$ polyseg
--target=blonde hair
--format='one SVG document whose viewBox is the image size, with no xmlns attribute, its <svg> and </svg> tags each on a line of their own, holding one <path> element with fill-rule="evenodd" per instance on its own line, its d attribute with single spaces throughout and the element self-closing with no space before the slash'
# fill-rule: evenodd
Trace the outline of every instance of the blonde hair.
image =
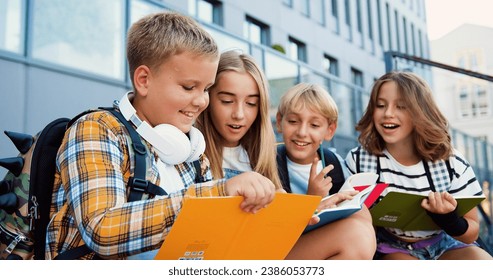
<svg viewBox="0 0 493 280">
<path fill-rule="evenodd" d="M 396 71 L 385 74 L 374 83 L 367 108 L 363 116 L 356 126 L 356 130 L 360 132 L 359 141 L 362 146 L 369 152 L 373 154 L 381 154 L 385 148 L 385 142 L 376 129 L 373 120 L 374 111 L 377 105 L 378 96 L 380 89 L 384 83 L 390 82 L 394 82 L 397 86 L 400 96 L 411 116 L 414 123 L 413 138 L 415 149 L 419 156 L 423 159 L 433 161 L 448 158 L 452 153 L 451 137 L 448 131 L 448 121 L 440 111 L 433 98 L 431 89 L 427 83 L 421 78 L 415 74 L 410 72 L 400 72 Z"/>
<path fill-rule="evenodd" d="M 252 169 L 268 178 L 275 184 L 276 188 L 281 188 L 281 185 L 277 169 L 275 142 L 275 137 L 269 112 L 270 103 L 269 98 L 268 83 L 262 71 L 251 56 L 239 52 L 232 49 L 221 54 L 216 77 L 216 83 L 218 75 L 225 71 L 232 71 L 240 73 L 248 73 L 255 81 L 258 87 L 260 96 L 259 101 L 259 114 L 246 134 L 240 139 L 240 143 L 245 149 L 248 155 Z M 220 140 L 218 141 L 221 137 L 211 120 L 210 105 L 198 118 L 196 124 L 197 128 L 201 130 L 207 143 L 205 153 L 210 160 L 213 177 L 220 178 L 224 177 L 222 166 L 223 159 L 222 155 L 223 147 Z M 214 89 L 214 85 L 210 90 L 211 93 Z"/>
<path fill-rule="evenodd" d="M 278 114 L 282 117 L 292 112 L 299 112 L 304 109 L 308 109 L 319 113 L 326 118 L 329 124 L 337 123 L 338 117 L 338 108 L 336 103 L 327 91 L 319 85 L 306 83 L 300 83 L 290 88 L 281 98 L 278 108 Z"/>
<path fill-rule="evenodd" d="M 148 15 L 142 18 L 133 24 L 130 28 L 127 35 L 127 58 L 129 66 L 130 77 L 133 77 L 135 71 L 139 66 L 144 65 L 148 66 L 152 70 L 157 71 L 162 63 L 172 55 L 179 54 L 186 51 L 198 55 L 209 56 L 215 58 L 219 56 L 218 46 L 212 37 L 191 18 L 174 12 L 162 12 Z"/>
</svg>

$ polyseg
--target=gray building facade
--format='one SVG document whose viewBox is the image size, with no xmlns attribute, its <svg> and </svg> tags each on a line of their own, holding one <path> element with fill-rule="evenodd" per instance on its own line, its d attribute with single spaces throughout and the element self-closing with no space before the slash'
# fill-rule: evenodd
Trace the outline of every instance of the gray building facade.
<svg viewBox="0 0 493 280">
<path fill-rule="evenodd" d="M 165 9 L 192 15 L 214 36 L 222 50 L 238 48 L 253 55 L 263 67 L 270 84 L 273 116 L 280 97 L 285 90 L 299 82 L 314 82 L 325 86 L 338 104 L 340 112 L 338 131 L 332 145 L 343 155 L 356 144 L 354 126 L 366 106 L 369 90 L 374 80 L 385 73 L 384 52 L 389 49 L 429 59 L 429 45 L 427 37 L 424 0 L 252 0 L 248 1 L 230 0 L 168 0 L 158 1 L 136 0 L 89 0 L 85 1 L 65 0 L 28 1 L 24 0 L 0 0 L 0 129 L 34 134 L 55 117 L 71 117 L 84 110 L 109 105 L 131 87 L 125 59 L 125 37 L 128 27 L 143 15 Z M 0 137 L 0 157 L 15 156 L 13 146 L 6 137 Z"/>
</svg>

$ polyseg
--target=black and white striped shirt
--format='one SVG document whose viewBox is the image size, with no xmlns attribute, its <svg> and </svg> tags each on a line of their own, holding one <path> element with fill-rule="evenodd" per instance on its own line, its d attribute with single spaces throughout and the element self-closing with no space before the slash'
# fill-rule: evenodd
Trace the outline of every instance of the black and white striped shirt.
<svg viewBox="0 0 493 280">
<path fill-rule="evenodd" d="M 475 174 L 471 166 L 459 151 L 454 150 L 452 155 L 448 161 L 426 162 L 422 161 L 412 166 L 405 166 L 396 161 L 389 152 L 385 150 L 382 156 L 371 155 L 360 146 L 351 150 L 348 154 L 345 161 L 348 168 L 351 173 L 366 172 L 374 172 L 380 175 L 379 181 L 390 184 L 382 194 L 383 196 L 390 191 L 408 192 L 427 195 L 431 190 L 440 191 L 447 191 L 454 196 L 477 196 L 482 195 L 482 189 L 476 178 Z M 437 233 L 436 231 L 419 231 L 405 232 L 395 229 L 388 229 L 398 236 L 417 238 L 426 238 Z M 429 171 L 428 176 L 426 171 L 427 167 Z"/>
</svg>

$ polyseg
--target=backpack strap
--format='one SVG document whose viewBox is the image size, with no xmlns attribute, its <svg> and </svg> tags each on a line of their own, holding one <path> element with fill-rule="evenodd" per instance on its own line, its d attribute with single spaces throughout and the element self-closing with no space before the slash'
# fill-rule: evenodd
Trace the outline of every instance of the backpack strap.
<svg viewBox="0 0 493 280">
<path fill-rule="evenodd" d="M 196 174 L 195 179 L 195 183 L 204 182 L 206 182 L 205 178 L 202 176 L 202 172 L 200 159 L 198 160 L 192 162 L 192 163 L 194 167 Z"/>
<path fill-rule="evenodd" d="M 128 200 L 129 202 L 141 200 L 144 193 L 147 193 L 155 195 L 167 195 L 166 191 L 160 187 L 146 180 L 146 157 L 147 153 L 145 145 L 142 142 L 140 136 L 130 123 L 126 120 L 120 112 L 111 107 L 99 108 L 106 110 L 113 114 L 126 128 L 132 141 L 131 147 L 134 151 L 134 176 L 129 178 L 128 184 L 130 188 L 130 192 Z"/>
<path fill-rule="evenodd" d="M 356 173 L 361 173 L 360 160 L 361 147 L 358 147 L 355 154 L 356 154 L 356 160 L 355 158 L 356 166 Z"/>
<path fill-rule="evenodd" d="M 343 168 L 339 159 L 335 153 L 328 149 L 323 149 L 323 155 L 325 159 L 326 166 L 330 165 L 331 163 L 334 167 L 335 168 L 331 171 L 330 171 L 329 175 L 332 179 L 332 183 L 333 185 L 329 192 L 330 195 L 337 193 L 340 189 L 344 183 L 346 179 L 344 175 Z M 319 154 L 319 157 L 323 156 Z"/>
<path fill-rule="evenodd" d="M 431 191 L 436 192 L 435 183 L 434 185 L 433 179 L 431 175 L 430 169 L 428 163 L 425 161 L 423 161 L 423 165 L 425 170 L 425 172 L 428 182 L 430 186 Z"/>
<path fill-rule="evenodd" d="M 93 252 L 86 244 L 79 246 L 63 252 L 57 255 L 54 259 L 55 260 L 73 260 L 78 259 Z M 96 254 L 93 259 L 96 260 L 101 258 Z"/>
<path fill-rule="evenodd" d="M 282 186 L 285 191 L 289 193 L 293 193 L 292 192 L 290 185 L 289 176 L 287 168 L 287 159 L 286 148 L 284 144 L 280 144 L 278 145 L 277 146 L 277 152 L 276 159 L 278 167 L 278 172 Z"/>
<path fill-rule="evenodd" d="M 453 171 L 451 167 L 449 159 L 448 159 L 444 161 L 446 162 L 445 163 L 448 171 L 450 182 L 453 180 Z"/>
<path fill-rule="evenodd" d="M 365 150 L 363 150 L 361 146 L 359 146 L 354 153 L 355 157 L 356 173 L 369 172 L 373 172 L 378 175 L 377 182 L 378 183 L 382 183 L 381 178 L 381 171 L 382 173 L 380 158 L 383 156 L 378 155 L 374 155 L 369 153 Z M 362 156 L 365 162 L 365 163 L 362 169 L 362 163 L 361 165 Z M 376 165 L 369 164 L 372 162 L 376 163 L 374 164 Z"/>
<path fill-rule="evenodd" d="M 378 176 L 377 181 L 378 183 L 382 183 L 381 178 L 381 167 L 380 158 L 382 157 L 377 155 L 376 158 L 376 173 Z"/>
</svg>

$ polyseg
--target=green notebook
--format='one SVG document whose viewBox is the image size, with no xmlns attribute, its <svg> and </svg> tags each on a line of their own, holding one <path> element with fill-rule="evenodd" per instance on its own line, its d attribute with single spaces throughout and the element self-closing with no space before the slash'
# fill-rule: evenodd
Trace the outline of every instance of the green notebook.
<svg viewBox="0 0 493 280">
<path fill-rule="evenodd" d="M 427 214 L 425 209 L 421 207 L 421 201 L 428 196 L 423 195 L 390 191 L 392 192 L 387 193 L 383 199 L 370 209 L 374 226 L 397 228 L 407 231 L 418 230 L 434 230 L 439 228 Z M 480 203 L 486 197 L 482 196 L 468 196 L 466 197 L 455 197 L 458 203 L 457 211 L 460 216 L 462 216 Z"/>
</svg>

